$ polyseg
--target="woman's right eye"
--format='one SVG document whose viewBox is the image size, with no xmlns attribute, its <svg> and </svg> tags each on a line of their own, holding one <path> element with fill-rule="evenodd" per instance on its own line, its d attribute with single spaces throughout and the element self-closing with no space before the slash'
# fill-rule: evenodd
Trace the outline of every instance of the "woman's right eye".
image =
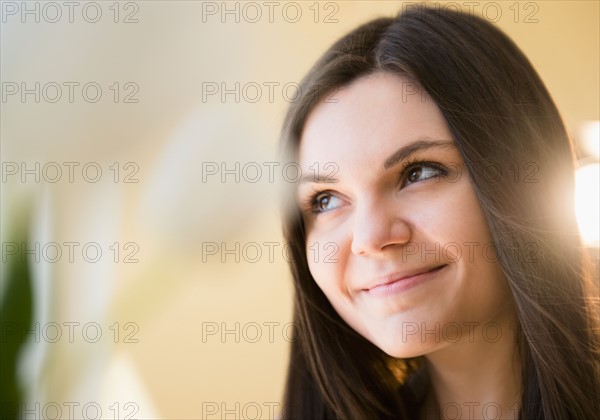
<svg viewBox="0 0 600 420">
<path fill-rule="evenodd" d="M 323 213 L 328 211 L 333 210 L 339 207 L 343 204 L 341 199 L 337 197 L 329 192 L 322 192 L 314 195 L 311 201 L 311 208 L 314 213 Z"/>
</svg>

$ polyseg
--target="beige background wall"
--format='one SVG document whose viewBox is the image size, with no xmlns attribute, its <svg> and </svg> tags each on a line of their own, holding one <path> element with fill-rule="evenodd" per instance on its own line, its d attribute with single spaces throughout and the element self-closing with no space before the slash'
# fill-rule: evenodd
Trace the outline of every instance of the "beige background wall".
<svg viewBox="0 0 600 420">
<path fill-rule="evenodd" d="M 2 238 L 22 213 L 21 206 L 30 200 L 34 210 L 30 243 L 97 242 L 104 253 L 97 263 L 89 263 L 76 251 L 73 263 L 64 256 L 55 264 L 42 257 L 33 267 L 35 318 L 43 328 L 53 321 L 62 326 L 63 337 L 54 344 L 43 339 L 29 343 L 18 368 L 30 403 L 96 402 L 102 409 L 103 418 L 114 418 L 113 404 L 118 402 L 122 417 L 138 408 L 135 418 L 222 418 L 227 408 L 229 417 L 254 417 L 258 405 L 263 418 L 269 418 L 269 408 L 281 400 L 291 328 L 291 284 L 283 254 L 276 207 L 277 183 L 268 182 L 266 162 L 275 162 L 278 132 L 287 105 L 282 86 L 298 82 L 320 54 L 342 34 L 370 18 L 395 15 L 403 3 L 394 1 L 296 2 L 303 15 L 293 24 L 295 9 L 286 2 L 277 2 L 271 23 L 265 2 L 256 2 L 264 15 L 254 24 L 255 8 L 239 2 L 240 22 L 236 24 L 234 15 L 206 15 L 213 7 L 234 9 L 236 2 L 142 1 L 119 3 L 116 24 L 113 2 L 98 2 L 103 17 L 96 23 L 88 23 L 81 13 L 87 3 L 80 3 L 70 23 L 67 8 L 58 2 L 64 15 L 58 23 L 50 23 L 56 12 L 39 2 L 40 22 L 3 5 L 1 40 L 1 78 L 3 83 L 42 83 L 99 83 L 104 96 L 96 103 L 88 103 L 77 89 L 72 104 L 65 97 L 55 103 L 12 94 L 2 101 L 1 153 L 3 162 L 26 162 L 29 168 L 55 161 L 66 170 L 64 162 L 95 163 L 104 171 L 99 183 L 85 182 L 78 168 L 72 183 L 64 177 L 55 183 L 11 176 L 2 185 Z M 477 2 L 475 14 L 484 12 L 512 37 L 529 57 L 550 89 L 574 137 L 584 121 L 599 119 L 599 3 L 595 1 Z M 231 174 L 223 184 L 216 175 L 202 182 L 202 162 L 226 163 L 229 168 L 255 161 L 264 171 L 258 183 L 235 182 Z M 77 329 L 72 343 L 66 336 L 68 322 L 97 323 L 104 335 L 94 344 Z M 239 81 L 241 98 L 210 96 L 203 101 L 203 87 L 225 84 L 231 89 Z M 209 255 L 213 243 L 240 250 L 238 263 L 232 254 Z M 244 100 L 243 93 L 254 96 L 253 82 L 262 87 L 262 97 L 254 103 Z M 123 176 L 137 168 L 136 183 L 123 183 Z M 138 103 L 124 103 L 124 94 L 134 92 Z M 120 99 L 114 103 L 114 83 L 119 82 Z M 275 83 L 273 101 L 268 96 L 268 83 Z M 114 182 L 114 162 L 120 169 L 119 182 Z M 335 23 L 325 23 L 326 14 L 334 12 Z M 138 262 L 122 262 L 131 251 Z M 138 22 L 122 22 L 129 12 Z M 113 246 L 116 242 L 120 251 L 117 263 Z M 234 332 L 220 336 L 224 328 Z"/>
</svg>

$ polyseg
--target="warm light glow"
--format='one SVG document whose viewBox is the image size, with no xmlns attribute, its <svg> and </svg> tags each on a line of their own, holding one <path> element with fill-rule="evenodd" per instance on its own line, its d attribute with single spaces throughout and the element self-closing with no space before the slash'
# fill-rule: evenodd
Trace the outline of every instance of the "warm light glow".
<svg viewBox="0 0 600 420">
<path fill-rule="evenodd" d="M 596 159 L 600 159 L 600 121 L 596 120 L 597 121 L 587 121 L 582 124 L 580 128 L 580 141 L 581 145 L 586 153 L 590 156 Z"/>
<path fill-rule="evenodd" d="M 577 169 L 576 174 L 575 203 L 576 216 L 582 238 L 584 242 L 587 246 L 599 246 L 600 216 L 600 164 L 595 163 L 585 165 Z"/>
</svg>

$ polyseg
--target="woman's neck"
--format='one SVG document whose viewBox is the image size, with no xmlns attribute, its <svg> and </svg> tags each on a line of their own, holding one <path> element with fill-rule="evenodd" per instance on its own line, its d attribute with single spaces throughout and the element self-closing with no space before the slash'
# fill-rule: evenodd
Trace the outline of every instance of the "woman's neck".
<svg viewBox="0 0 600 420">
<path fill-rule="evenodd" d="M 511 325 L 513 318 L 505 317 L 501 320 L 494 320 L 494 328 L 482 329 L 481 325 L 469 332 L 469 336 L 430 354 L 425 357 L 431 386 L 422 410 L 423 419 L 480 419 L 484 418 L 507 419 L 518 419 L 521 388 L 521 367 L 516 349 L 514 329 Z M 502 335 L 496 339 L 496 331 L 501 331 Z"/>
</svg>

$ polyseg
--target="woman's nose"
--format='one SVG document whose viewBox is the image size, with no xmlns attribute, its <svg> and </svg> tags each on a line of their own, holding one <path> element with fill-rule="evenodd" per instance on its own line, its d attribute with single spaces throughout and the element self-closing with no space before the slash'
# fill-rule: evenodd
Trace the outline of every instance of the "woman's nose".
<svg viewBox="0 0 600 420">
<path fill-rule="evenodd" d="M 391 248 L 395 245 L 403 245 L 409 242 L 411 238 L 411 229 L 410 224 L 406 221 L 401 213 L 393 206 L 380 202 L 374 202 L 367 205 L 357 206 L 354 216 L 351 249 L 354 254 L 362 256 L 381 253 L 386 249 Z"/>
</svg>

